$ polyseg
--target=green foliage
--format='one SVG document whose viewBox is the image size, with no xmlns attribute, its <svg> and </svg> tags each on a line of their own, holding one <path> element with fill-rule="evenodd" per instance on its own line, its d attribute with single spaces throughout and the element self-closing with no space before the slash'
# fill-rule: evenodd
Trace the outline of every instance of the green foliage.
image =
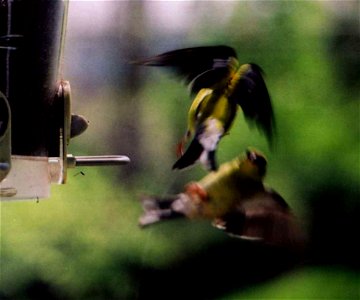
<svg viewBox="0 0 360 300">
<path fill-rule="evenodd" d="M 323 268 L 309 268 L 301 269 L 291 273 L 286 274 L 277 279 L 255 288 L 249 288 L 244 291 L 236 293 L 228 297 L 224 297 L 223 300 L 262 299 L 345 299 L 354 300 L 359 298 L 359 279 L 357 273 L 344 269 L 333 267 Z"/>
<path fill-rule="evenodd" d="M 177 229 L 179 224 L 173 224 L 168 233 L 156 228 L 143 231 L 138 228 L 137 220 L 141 212 L 139 203 L 140 191 L 128 190 L 110 179 L 115 177 L 115 173 L 97 169 L 83 170 L 85 176 L 73 170 L 69 175 L 69 182 L 64 186 L 54 186 L 51 200 L 32 201 L 12 203 L 4 202 L 1 207 L 2 234 L 1 243 L 1 277 L 0 288 L 3 294 L 19 297 L 27 292 L 36 279 L 52 285 L 54 293 L 75 299 L 99 296 L 101 298 L 108 292 L 110 298 L 132 298 L 137 284 L 129 273 L 135 264 L 142 268 L 160 268 L 198 250 L 203 241 L 209 237 L 208 225 L 194 224 L 200 230 L 188 232 L 190 227 L 185 225 L 181 230 Z M 186 247 L 186 243 L 193 242 L 199 245 L 191 248 Z"/>
</svg>

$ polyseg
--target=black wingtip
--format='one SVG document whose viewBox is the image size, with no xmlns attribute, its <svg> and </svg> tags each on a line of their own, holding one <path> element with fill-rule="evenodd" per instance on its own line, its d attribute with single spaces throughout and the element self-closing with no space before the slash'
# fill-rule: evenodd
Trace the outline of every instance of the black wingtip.
<svg viewBox="0 0 360 300">
<path fill-rule="evenodd" d="M 260 66 L 254 63 L 250 63 L 242 66 L 244 73 L 240 79 L 237 86 L 234 91 L 233 95 L 242 109 L 246 119 L 252 123 L 255 123 L 257 127 L 266 137 L 268 143 L 271 150 L 274 148 L 275 124 L 275 117 L 272 104 L 272 101 L 263 76 L 264 72 Z"/>
<path fill-rule="evenodd" d="M 247 64 L 251 66 L 252 70 L 253 70 L 259 73 L 263 76 L 265 76 L 266 75 L 263 69 L 258 64 L 251 62 L 252 63 Z"/>
<path fill-rule="evenodd" d="M 272 118 L 272 122 L 269 123 L 271 124 L 257 124 L 258 129 L 260 133 L 262 133 L 265 137 L 269 147 L 269 149 L 273 150 L 275 147 L 275 140 L 276 132 L 275 127 L 273 123 L 274 118 Z"/>
<path fill-rule="evenodd" d="M 261 125 L 260 124 L 258 125 L 260 130 L 264 132 L 266 138 L 270 149 L 274 151 L 276 144 L 276 139 L 277 131 L 276 127 L 275 116 L 271 102 L 270 96 L 268 97 L 270 105 L 268 109 L 268 115 L 266 119 L 264 116 L 264 119 Z"/>
<path fill-rule="evenodd" d="M 236 58 L 236 53 L 234 49 L 228 46 L 222 45 L 218 46 L 207 46 L 188 48 L 179 49 L 162 53 L 158 55 L 138 60 L 132 61 L 131 64 L 146 66 L 169 67 L 173 69 L 177 75 L 184 79 L 188 85 L 194 78 L 206 71 L 211 70 L 214 66 L 214 60 L 223 60 L 225 61 L 232 57 Z"/>
</svg>

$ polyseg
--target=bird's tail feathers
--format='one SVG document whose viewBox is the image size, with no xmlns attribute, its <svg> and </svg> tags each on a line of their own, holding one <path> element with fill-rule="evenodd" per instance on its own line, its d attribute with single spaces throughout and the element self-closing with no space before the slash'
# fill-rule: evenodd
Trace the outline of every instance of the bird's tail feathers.
<svg viewBox="0 0 360 300">
<path fill-rule="evenodd" d="M 197 139 L 194 139 L 185 153 L 177 160 L 173 166 L 173 169 L 177 169 L 181 170 L 192 166 L 195 162 L 199 160 L 202 165 L 208 170 L 213 171 L 217 169 L 215 154 L 215 150 L 208 151 L 201 145 Z"/>
<path fill-rule="evenodd" d="M 224 129 L 220 121 L 214 118 L 210 118 L 204 122 L 204 123 L 198 130 L 195 136 L 190 145 L 184 154 L 178 161 L 174 164 L 173 169 L 182 169 L 188 167 L 192 165 L 198 160 L 208 170 L 213 171 L 217 169 L 217 166 L 215 157 L 215 153 L 217 145 L 220 139 L 224 133 Z"/>
<path fill-rule="evenodd" d="M 200 157 L 204 151 L 203 147 L 196 138 L 194 138 L 185 152 L 175 163 L 172 168 L 175 169 L 183 169 L 192 166 Z"/>
<path fill-rule="evenodd" d="M 172 205 L 174 201 L 179 197 L 175 196 L 161 197 L 154 196 L 144 196 L 141 200 L 144 211 L 143 215 L 139 218 L 139 224 L 141 227 L 145 227 L 163 220 L 170 219 L 174 219 L 185 216 L 183 214 L 177 211 L 173 210 Z"/>
</svg>

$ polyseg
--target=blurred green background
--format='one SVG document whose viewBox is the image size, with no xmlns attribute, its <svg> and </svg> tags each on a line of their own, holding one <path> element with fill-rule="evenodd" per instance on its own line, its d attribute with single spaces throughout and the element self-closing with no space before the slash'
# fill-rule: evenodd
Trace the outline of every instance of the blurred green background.
<svg viewBox="0 0 360 300">
<path fill-rule="evenodd" d="M 70 1 L 66 46 L 63 61 L 63 77 L 71 82 L 74 112 L 85 115 L 90 121 L 89 130 L 72 141 L 70 154 L 126 154 L 132 159 L 131 164 L 123 167 L 83 168 L 69 171 L 67 185 L 53 186 L 50 200 L 9 202 L 1 202 L 1 299 L 163 299 L 359 299 L 359 225 L 360 177 L 359 151 L 360 31 L 358 1 L 140 1 Z M 268 157 L 269 165 L 266 183 L 280 193 L 294 209 L 309 237 L 309 246 L 303 258 L 286 251 L 230 238 L 204 222 L 175 221 L 145 230 L 138 229 L 137 220 L 141 212 L 139 197 L 143 194 L 178 193 L 186 182 L 200 178 L 206 173 L 198 166 L 185 172 L 172 172 L 171 167 L 175 159 L 175 145 L 186 130 L 186 115 L 190 100 L 186 89 L 165 70 L 132 66 L 129 61 L 178 48 L 224 44 L 236 48 L 241 63 L 255 62 L 265 70 L 267 84 L 274 103 L 277 125 L 277 142 L 274 150 L 270 151 L 263 136 L 247 126 L 240 113 L 229 136 L 221 141 L 218 153 L 219 162 L 227 161 L 251 146 L 261 149 Z"/>
</svg>

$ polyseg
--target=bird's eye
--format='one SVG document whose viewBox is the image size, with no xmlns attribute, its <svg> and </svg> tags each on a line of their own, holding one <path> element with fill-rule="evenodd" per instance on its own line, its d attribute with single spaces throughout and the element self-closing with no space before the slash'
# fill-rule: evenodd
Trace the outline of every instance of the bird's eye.
<svg viewBox="0 0 360 300">
<path fill-rule="evenodd" d="M 254 163 L 260 167 L 264 167 L 268 164 L 267 163 L 266 159 L 262 156 L 256 155 L 256 159 L 255 157 Z"/>
<path fill-rule="evenodd" d="M 253 162 L 255 161 L 257 156 L 255 152 L 254 151 L 246 150 L 246 154 L 248 159 Z"/>
<path fill-rule="evenodd" d="M 246 153 L 248 159 L 252 162 L 260 167 L 262 167 L 266 166 L 267 162 L 265 158 L 261 155 L 253 151 L 247 150 Z"/>
</svg>

